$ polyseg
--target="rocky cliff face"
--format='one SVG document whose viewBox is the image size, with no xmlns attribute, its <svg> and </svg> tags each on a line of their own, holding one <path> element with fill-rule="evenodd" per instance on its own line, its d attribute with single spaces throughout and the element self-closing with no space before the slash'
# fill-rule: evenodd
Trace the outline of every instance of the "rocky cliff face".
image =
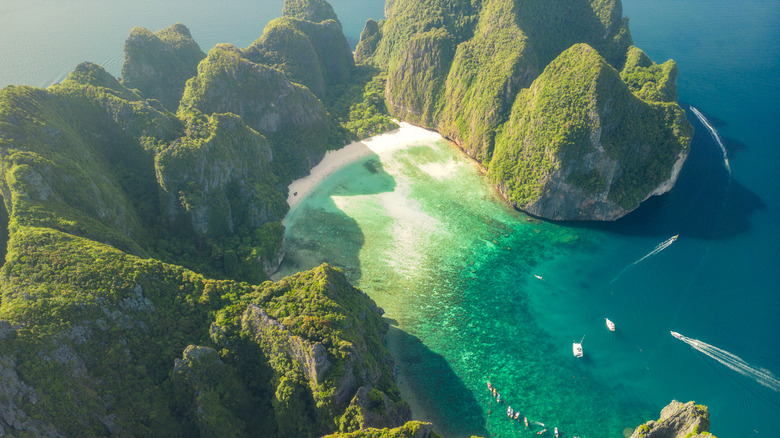
<svg viewBox="0 0 780 438">
<path fill-rule="evenodd" d="M 326 0 L 285 0 L 282 12 L 284 16 L 288 16 L 316 23 L 319 23 L 328 20 L 336 21 L 340 27 L 340 23 L 331 5 Z"/>
<path fill-rule="evenodd" d="M 336 20 L 330 19 L 320 22 L 314 22 L 291 17 L 282 17 L 269 23 L 262 36 L 242 52 L 252 62 L 271 66 L 283 72 L 292 81 L 307 86 L 318 98 L 324 98 L 327 86 L 345 84 L 350 80 L 354 65 L 351 50 L 340 26 Z"/>
<path fill-rule="evenodd" d="M 293 179 L 302 175 L 321 160 L 328 145 L 327 140 L 331 121 L 323 104 L 309 89 L 293 83 L 281 72 L 265 65 L 252 62 L 237 47 L 221 43 L 211 50 L 206 59 L 198 66 L 198 75 L 189 81 L 179 111 L 197 110 L 208 115 L 216 113 L 232 113 L 238 115 L 251 128 L 271 138 L 277 172 Z"/>
<path fill-rule="evenodd" d="M 272 154 L 269 142 L 255 131 L 247 127 L 239 117 L 228 113 L 204 117 L 194 116 L 188 120 L 188 130 L 193 131 L 203 130 L 196 136 L 179 138 L 159 153 L 155 159 L 155 165 L 169 218 L 174 222 L 182 210 L 187 212 L 194 230 L 204 235 L 232 235 L 241 227 L 257 228 L 267 222 L 281 220 L 287 210 L 286 201 L 276 187 L 278 181 L 272 170 Z"/>
<path fill-rule="evenodd" d="M 368 428 L 353 432 L 343 433 L 339 433 L 328 435 L 322 438 L 439 438 L 439 435 L 434 432 L 432 424 L 418 421 L 411 421 L 400 427 L 392 428 Z"/>
<path fill-rule="evenodd" d="M 17 226 L 12 235 L 7 262 L 0 274 L 0 377 L 0 426 L 7 435 L 63 436 L 84 435 L 162 434 L 168 436 L 241 435 L 262 429 L 267 436 L 320 436 L 328 432 L 356 430 L 355 424 L 400 426 L 409 417 L 392 379 L 392 361 L 381 343 L 386 327 L 375 304 L 363 293 L 349 285 L 341 271 L 325 266 L 258 287 L 239 282 L 210 280 L 180 267 L 129 255 L 104 244 L 49 229 Z M 371 387 L 386 403 L 387 413 L 371 416 L 361 423 L 348 408 L 362 387 Z"/>
<path fill-rule="evenodd" d="M 633 46 L 620 1 L 568 0 L 552 9 L 543 1 L 515 2 L 504 0 L 491 0 L 480 3 L 399 0 L 392 2 L 389 18 L 380 24 L 368 23 L 358 51 L 360 60 L 388 70 L 386 97 L 391 115 L 438 130 L 488 168 L 492 180 L 514 206 L 535 215 L 556 220 L 612 220 L 627 214 L 646 198 L 670 190 L 685 159 L 693 130 L 675 100 L 676 67 L 672 61 L 658 66 Z M 589 85 L 582 82 L 582 73 L 591 79 Z"/>
<path fill-rule="evenodd" d="M 690 138 L 684 113 L 677 105 L 663 102 L 647 102 L 638 98 L 620 78 L 620 73 L 608 64 L 594 48 L 580 43 L 568 49 L 552 62 L 532 84 L 518 95 L 509 118 L 502 131 L 496 138 L 494 155 L 490 163 L 489 176 L 513 205 L 535 215 L 556 220 L 613 220 L 624 215 L 638 206 L 646 198 L 672 186 L 688 153 L 687 143 Z"/>
<path fill-rule="evenodd" d="M 650 421 L 638 427 L 631 436 L 631 438 L 716 438 L 709 433 L 710 422 L 707 407 L 702 405 L 697 405 L 692 401 L 684 404 L 674 400 L 661 411 L 661 415 L 658 421 Z"/>
<path fill-rule="evenodd" d="M 381 310 L 375 306 L 365 294 L 349 285 L 342 273 L 324 265 L 308 273 L 302 273 L 284 279 L 267 299 L 265 308 L 250 305 L 242 316 L 242 332 L 259 345 L 279 376 L 279 388 L 292 387 L 304 388 L 311 393 L 316 405 L 314 415 L 320 422 L 320 432 L 329 428 L 327 419 L 340 415 L 336 425 L 343 432 L 370 427 L 397 427 L 409 420 L 412 414 L 405 402 L 401 401 L 393 381 L 394 362 L 382 345 L 387 326 L 381 318 Z M 276 319 L 292 301 L 305 308 L 323 307 L 331 309 L 327 315 Z M 306 295 L 292 294 L 286 291 L 302 282 L 313 284 Z M 336 343 L 333 337 L 339 331 L 341 340 Z M 303 415 L 290 412 L 283 415 Z"/>
<path fill-rule="evenodd" d="M 157 99 L 169 110 L 175 111 L 183 94 L 185 82 L 197 73 L 197 65 L 206 56 L 192 38 L 188 29 L 180 22 L 163 30 L 153 33 L 144 28 L 134 27 L 124 45 L 125 58 L 122 70 L 122 83 L 129 88 L 139 90 L 145 97 Z"/>
</svg>

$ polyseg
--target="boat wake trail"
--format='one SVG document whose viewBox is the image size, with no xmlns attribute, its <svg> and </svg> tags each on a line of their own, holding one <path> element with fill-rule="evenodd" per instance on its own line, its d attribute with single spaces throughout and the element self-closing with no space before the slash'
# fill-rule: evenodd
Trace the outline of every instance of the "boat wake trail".
<svg viewBox="0 0 780 438">
<path fill-rule="evenodd" d="M 610 283 L 614 283 L 625 271 L 643 261 L 646 259 L 659 253 L 670 246 L 670 245 L 676 241 L 679 235 L 675 235 L 663 242 L 656 246 L 650 253 L 628 265 L 622 270 L 616 276 Z"/>
<path fill-rule="evenodd" d="M 728 158 L 726 149 L 720 136 L 717 131 L 700 111 L 691 105 L 690 108 L 691 110 L 708 130 L 713 138 L 717 143 L 721 149 L 723 155 L 725 167 L 728 171 L 730 177 L 731 175 L 731 171 L 730 164 Z"/>
<path fill-rule="evenodd" d="M 697 350 L 714 359 L 729 368 L 743 375 L 753 379 L 758 383 L 780 393 L 780 380 L 769 371 L 762 368 L 754 368 L 738 356 L 716 347 L 698 340 L 686 337 L 675 332 L 672 332 L 673 336 L 681 340 Z"/>
</svg>

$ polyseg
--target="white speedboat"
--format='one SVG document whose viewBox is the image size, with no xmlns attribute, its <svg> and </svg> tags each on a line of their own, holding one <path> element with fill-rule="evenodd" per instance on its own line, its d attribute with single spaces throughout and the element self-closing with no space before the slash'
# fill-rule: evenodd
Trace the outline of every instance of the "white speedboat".
<svg viewBox="0 0 780 438">
<path fill-rule="evenodd" d="M 609 330 L 614 332 L 616 329 L 614 322 L 607 318 L 605 318 L 606 320 L 606 325 Z"/>
<path fill-rule="evenodd" d="M 678 339 L 683 340 L 683 336 L 677 332 L 674 331 L 670 331 L 671 335 Z"/>
<path fill-rule="evenodd" d="M 555 438 L 559 438 L 559 432 L 557 426 L 556 428 L 555 426 L 554 431 Z"/>
</svg>

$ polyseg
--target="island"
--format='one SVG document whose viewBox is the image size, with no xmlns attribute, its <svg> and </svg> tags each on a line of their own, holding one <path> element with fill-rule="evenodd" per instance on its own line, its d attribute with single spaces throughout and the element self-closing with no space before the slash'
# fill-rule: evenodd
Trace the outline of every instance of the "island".
<svg viewBox="0 0 780 438">
<path fill-rule="evenodd" d="M 354 56 L 331 6 L 325 0 L 285 0 L 284 16 L 272 21 L 248 48 L 221 44 L 204 53 L 181 22 L 158 32 L 136 27 L 127 38 L 121 78 L 116 78 L 94 63 L 79 64 L 63 82 L 49 87 L 9 86 L 0 91 L 0 222 L 3 262 L 0 283 L 0 436 L 254 436 L 435 437 L 433 424 L 415 421 L 396 384 L 394 361 L 382 342 L 389 327 L 375 301 L 349 283 L 342 271 L 326 264 L 273 282 L 267 281 L 284 257 L 284 227 L 289 183 L 307 174 L 327 153 L 349 142 L 397 128 L 396 119 L 437 130 L 477 160 L 511 204 L 531 214 L 555 220 L 612 220 L 636 208 L 643 199 L 670 189 L 686 157 L 692 130 L 676 101 L 674 62 L 656 65 L 632 43 L 618 0 L 567 0 L 561 9 L 545 8 L 542 0 L 518 4 L 505 0 L 463 2 L 388 0 L 386 21 L 368 21 Z"/>
</svg>

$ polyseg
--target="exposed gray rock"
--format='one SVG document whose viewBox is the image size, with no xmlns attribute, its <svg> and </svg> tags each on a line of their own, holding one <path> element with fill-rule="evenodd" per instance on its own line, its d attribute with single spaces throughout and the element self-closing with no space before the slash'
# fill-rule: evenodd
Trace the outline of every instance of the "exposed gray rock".
<svg viewBox="0 0 780 438">
<path fill-rule="evenodd" d="M 225 347 L 229 346 L 229 341 L 225 332 L 223 328 L 214 322 L 212 322 L 209 329 L 209 335 L 212 342 L 216 345 L 220 347 Z"/>
<path fill-rule="evenodd" d="M 39 398 L 34 388 L 27 385 L 16 372 L 16 359 L 11 356 L 0 356 L 0 436 L 15 436 L 17 432 L 23 432 L 28 435 L 39 437 L 64 437 L 65 435 L 56 428 L 26 414 L 21 405 L 25 403 L 36 404 Z"/>
<path fill-rule="evenodd" d="M 153 33 L 146 29 L 138 27 L 132 30 L 125 43 L 124 50 L 125 58 L 122 70 L 122 82 L 129 88 L 138 89 L 148 97 L 157 99 L 171 111 L 175 111 L 182 96 L 186 81 L 196 75 L 198 63 L 206 56 L 192 38 L 188 28 L 179 22 L 166 29 Z"/>
<path fill-rule="evenodd" d="M 292 83 L 286 75 L 277 69 L 254 62 L 236 47 L 228 44 L 219 44 L 209 51 L 207 58 L 199 64 L 197 76 L 189 81 L 180 105 L 181 110 L 196 109 L 207 115 L 229 113 L 236 114 L 251 128 L 273 140 L 275 170 L 281 177 L 293 179 L 304 175 L 322 159 L 328 146 L 331 123 L 330 116 L 322 102 L 305 86 Z"/>
<path fill-rule="evenodd" d="M 268 259 L 261 257 L 260 262 L 262 263 L 264 272 L 270 277 L 278 270 L 281 264 L 284 259 L 286 253 L 284 244 L 284 240 L 275 255 L 275 256 L 270 259 Z"/>
<path fill-rule="evenodd" d="M 359 409 L 362 417 L 362 421 L 361 428 L 392 428 L 403 424 L 411 419 L 411 410 L 406 402 L 402 402 L 396 403 L 389 399 L 386 394 L 381 391 L 375 390 L 367 386 L 361 386 L 357 391 L 349 406 L 354 406 Z"/>
<path fill-rule="evenodd" d="M 191 382 L 193 379 L 198 380 L 204 378 L 203 374 L 209 374 L 210 369 L 215 367 L 219 368 L 225 365 L 213 348 L 194 345 L 190 345 L 184 350 L 182 359 L 175 359 L 174 364 L 174 373 L 182 373 L 188 375 Z M 196 383 L 194 386 L 198 386 Z"/>
<path fill-rule="evenodd" d="M 266 354 L 284 354 L 291 358 L 300 372 L 314 385 L 318 385 L 322 383 L 327 372 L 331 365 L 325 349 L 321 343 L 312 344 L 304 339 L 291 333 L 279 322 L 269 316 L 262 308 L 253 304 L 248 307 L 243 317 L 243 329 L 250 332 L 265 350 L 267 350 Z"/>
<path fill-rule="evenodd" d="M 193 228 L 198 234 L 215 236 L 231 235 L 242 225 L 254 230 L 267 222 L 281 219 L 288 210 L 283 196 L 273 185 L 276 179 L 271 168 L 273 154 L 269 142 L 233 114 L 219 114 L 212 117 L 208 126 L 210 135 L 203 139 L 181 138 L 159 154 L 155 162 L 158 181 L 162 190 L 161 195 L 170 220 L 174 222 L 179 215 L 184 214 L 189 216 Z"/>
<path fill-rule="evenodd" d="M 15 331 L 14 327 L 7 321 L 0 320 L 0 341 L 2 341 L 12 335 Z"/>
<path fill-rule="evenodd" d="M 151 301 L 143 296 L 143 292 L 142 287 L 137 283 L 134 288 L 135 298 L 129 297 L 124 299 L 119 305 L 124 309 L 129 310 L 133 310 L 141 312 L 152 312 L 155 310 L 154 306 Z"/>
</svg>

